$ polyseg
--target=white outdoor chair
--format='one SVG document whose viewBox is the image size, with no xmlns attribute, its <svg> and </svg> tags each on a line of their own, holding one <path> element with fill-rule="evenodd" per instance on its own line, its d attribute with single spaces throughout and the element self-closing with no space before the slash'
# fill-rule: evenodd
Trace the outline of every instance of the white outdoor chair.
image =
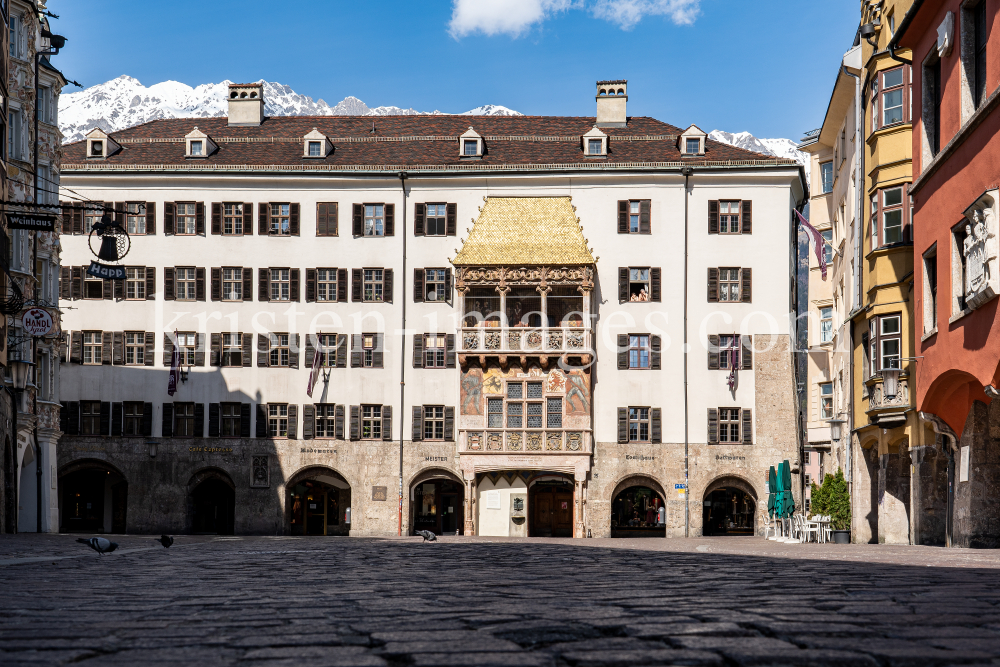
<svg viewBox="0 0 1000 667">
<path fill-rule="evenodd" d="M 810 541 L 812 535 L 817 543 L 820 541 L 820 525 L 818 522 L 809 520 L 802 516 L 800 522 L 800 528 L 802 540 L 806 542 Z"/>
<path fill-rule="evenodd" d="M 762 521 L 764 528 L 764 539 L 776 540 L 777 536 L 777 528 L 773 519 L 769 515 L 766 509 L 762 514 Z"/>
<path fill-rule="evenodd" d="M 824 534 L 824 542 L 829 542 L 832 538 L 832 527 L 830 523 L 831 515 L 824 515 L 820 518 L 824 523 L 820 524 Z"/>
</svg>

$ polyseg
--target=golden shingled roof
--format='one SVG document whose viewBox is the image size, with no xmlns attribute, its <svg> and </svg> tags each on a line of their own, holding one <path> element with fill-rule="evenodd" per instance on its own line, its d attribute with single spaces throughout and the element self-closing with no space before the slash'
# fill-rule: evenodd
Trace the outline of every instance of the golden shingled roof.
<svg viewBox="0 0 1000 667">
<path fill-rule="evenodd" d="M 508 265 L 587 265 L 596 262 L 587 247 L 570 197 L 488 197 L 462 248 L 452 263 L 457 266 Z"/>
</svg>

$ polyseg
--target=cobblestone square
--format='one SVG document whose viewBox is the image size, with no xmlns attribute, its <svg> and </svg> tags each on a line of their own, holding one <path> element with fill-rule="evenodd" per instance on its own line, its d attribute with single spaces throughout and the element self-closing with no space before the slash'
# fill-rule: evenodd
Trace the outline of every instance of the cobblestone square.
<svg viewBox="0 0 1000 667">
<path fill-rule="evenodd" d="M 424 544 L 419 538 L 178 537 L 174 547 L 164 550 L 149 537 L 119 536 L 119 550 L 101 557 L 67 535 L 19 535 L 0 538 L 0 616 L 0 665 L 52 664 L 449 665 L 967 665 L 1000 663 L 1000 555 L 995 552 L 867 545 L 782 545 L 753 538 L 705 538 L 686 540 L 495 540 L 454 537 Z"/>
</svg>

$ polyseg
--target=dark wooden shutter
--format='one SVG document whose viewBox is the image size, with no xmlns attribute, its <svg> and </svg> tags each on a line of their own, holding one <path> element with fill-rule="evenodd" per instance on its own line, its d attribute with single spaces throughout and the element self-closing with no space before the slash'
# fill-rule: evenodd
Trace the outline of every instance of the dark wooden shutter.
<svg viewBox="0 0 1000 667">
<path fill-rule="evenodd" d="M 355 441 L 360 440 L 360 406 L 356 405 L 352 405 L 350 408 L 350 440 Z"/>
<path fill-rule="evenodd" d="M 194 403 L 194 437 L 204 437 L 204 430 L 205 412 L 203 403 Z"/>
<path fill-rule="evenodd" d="M 424 302 L 423 292 L 424 278 L 424 269 L 420 268 L 414 268 L 414 280 L 413 297 L 415 303 Z"/>
<path fill-rule="evenodd" d="M 650 302 L 661 302 L 661 268 L 657 267 L 652 267 L 650 270 Z"/>
<path fill-rule="evenodd" d="M 222 276 L 220 267 L 213 267 L 211 270 L 211 300 L 216 301 L 220 301 L 222 298 Z"/>
<path fill-rule="evenodd" d="M 257 334 L 257 367 L 269 367 L 269 358 L 270 340 L 269 335 L 261 334 Z"/>
<path fill-rule="evenodd" d="M 391 405 L 382 405 L 382 439 L 385 441 L 392 441 L 392 409 Z"/>
<path fill-rule="evenodd" d="M 123 433 L 123 403 L 119 402 L 113 402 L 111 405 L 111 436 L 121 436 Z"/>
<path fill-rule="evenodd" d="M 251 437 L 251 403 L 241 403 L 240 428 L 240 437 L 247 438 Z"/>
<path fill-rule="evenodd" d="M 742 200 L 741 221 L 741 234 L 752 234 L 752 201 L 748 200 Z"/>
<path fill-rule="evenodd" d="M 742 370 L 753 370 L 753 354 L 752 335 L 743 335 L 741 338 L 741 366 Z"/>
<path fill-rule="evenodd" d="M 73 435 L 78 435 L 80 430 L 80 403 L 77 401 L 71 401 L 66 403 L 67 421 L 67 428 L 63 430 L 68 434 Z"/>
<path fill-rule="evenodd" d="M 103 299 L 108 300 L 113 299 L 113 295 L 114 283 L 119 281 L 107 280 L 102 280 L 102 295 Z"/>
<path fill-rule="evenodd" d="M 141 427 L 142 427 L 142 435 L 147 437 L 152 436 L 153 412 L 153 405 L 150 401 L 143 403 L 143 411 Z"/>
<path fill-rule="evenodd" d="M 453 300 L 452 273 L 452 268 L 445 269 L 445 295 L 447 303 L 451 305 Z"/>
<path fill-rule="evenodd" d="M 156 286 L 156 271 L 155 267 L 146 267 L 145 270 L 146 296 L 146 300 L 155 300 Z"/>
<path fill-rule="evenodd" d="M 125 299 L 125 280 L 115 280 L 113 281 L 105 281 L 108 282 L 113 282 L 114 298 L 117 302 Z"/>
<path fill-rule="evenodd" d="M 862 358 L 862 380 L 868 380 L 872 375 L 869 368 L 870 364 L 870 333 L 862 333 L 862 340 L 863 353 Z"/>
<path fill-rule="evenodd" d="M 82 288 L 84 267 L 73 266 L 71 271 L 72 279 L 71 277 L 72 284 L 71 293 L 72 299 L 77 300 L 82 298 Z"/>
<path fill-rule="evenodd" d="M 84 225 L 83 224 L 83 211 L 79 209 L 73 210 L 72 233 L 75 234 L 83 234 Z"/>
<path fill-rule="evenodd" d="M 710 200 L 708 203 L 708 234 L 719 234 L 719 201 L 715 200 Z"/>
<path fill-rule="evenodd" d="M 168 437 L 172 437 L 173 433 L 173 403 L 164 403 L 162 407 L 162 414 L 161 437 L 167 438 Z"/>
<path fill-rule="evenodd" d="M 247 333 L 243 333 L 241 337 L 241 347 L 242 367 L 252 367 L 252 356 L 253 334 Z"/>
<path fill-rule="evenodd" d="M 298 406 L 294 404 L 289 404 L 287 407 L 287 433 L 286 437 L 289 439 L 297 439 L 298 428 L 297 430 L 298 422 Z"/>
<path fill-rule="evenodd" d="M 206 334 L 202 333 L 197 333 L 196 336 L 195 361 L 194 365 L 200 367 L 205 367 L 205 362 Z"/>
<path fill-rule="evenodd" d="M 364 208 L 363 204 L 353 204 L 352 211 L 352 234 L 356 237 L 363 236 L 364 232 L 363 228 L 364 216 Z"/>
<path fill-rule="evenodd" d="M 324 203 L 317 203 L 317 215 L 316 236 L 326 236 L 328 227 L 328 204 Z"/>
<path fill-rule="evenodd" d="M 210 354 L 210 365 L 214 367 L 220 366 L 222 361 L 221 334 L 217 333 L 212 333 L 210 336 L 210 343 L 211 347 Z"/>
<path fill-rule="evenodd" d="M 741 268 L 741 284 L 740 288 L 741 300 L 744 303 L 752 303 L 752 268 Z"/>
<path fill-rule="evenodd" d="M 457 203 L 448 203 L 446 206 L 446 235 L 451 236 L 457 236 Z"/>
<path fill-rule="evenodd" d="M 106 332 L 102 332 L 102 364 L 111 365 L 113 358 L 113 332 L 104 331 Z"/>
<path fill-rule="evenodd" d="M 347 302 L 348 278 L 348 273 L 347 269 L 337 269 L 337 302 Z"/>
<path fill-rule="evenodd" d="M 265 404 L 257 404 L 256 409 L 256 427 L 255 432 L 257 438 L 264 438 L 268 437 L 267 418 L 267 410 Z"/>
<path fill-rule="evenodd" d="M 363 269 L 352 269 L 352 302 L 358 302 L 362 301 L 363 295 Z"/>
<path fill-rule="evenodd" d="M 341 368 L 346 368 L 347 364 L 348 340 L 347 334 L 337 334 L 336 359 L 336 367 Z"/>
<path fill-rule="evenodd" d="M 303 408 L 302 439 L 313 439 L 315 434 L 315 415 L 316 409 L 314 405 L 306 404 Z"/>
<path fill-rule="evenodd" d="M 125 361 L 124 358 L 124 332 L 113 332 L 113 364 L 118 365 L 123 365 Z"/>
<path fill-rule="evenodd" d="M 619 282 L 618 286 L 619 296 L 619 303 L 629 302 L 629 271 L 628 267 L 619 267 Z"/>
<path fill-rule="evenodd" d="M 216 235 L 222 235 L 222 203 L 211 203 L 211 234 Z"/>
<path fill-rule="evenodd" d="M 144 339 L 144 366 L 153 366 L 155 362 L 154 358 L 155 356 L 155 336 L 154 332 L 145 332 Z"/>
<path fill-rule="evenodd" d="M 446 368 L 455 368 L 456 366 L 455 342 L 456 342 L 455 334 L 446 334 Z"/>
<path fill-rule="evenodd" d="M 719 278 L 719 272 L 718 268 L 712 267 L 708 268 L 707 289 L 707 302 L 719 302 L 718 294 L 719 292 L 718 286 Z"/>
<path fill-rule="evenodd" d="M 82 355 L 83 333 L 80 331 L 74 331 L 71 336 L 70 355 L 70 363 L 82 364 Z"/>
<path fill-rule="evenodd" d="M 425 232 L 425 227 L 426 205 L 422 203 L 416 203 L 414 209 L 414 236 L 423 236 Z"/>
<path fill-rule="evenodd" d="M 412 422 L 411 441 L 416 442 L 422 440 L 423 426 L 423 405 L 416 405 L 412 407 Z"/>
<path fill-rule="evenodd" d="M 639 233 L 646 234 L 651 234 L 651 200 L 640 200 Z"/>
<path fill-rule="evenodd" d="M 269 269 L 265 268 L 260 268 L 258 271 L 258 301 L 269 301 L 270 296 L 269 283 Z"/>
<path fill-rule="evenodd" d="M 163 335 L 163 356 L 162 363 L 164 367 L 171 367 L 173 351 L 174 351 L 174 343 L 173 334 L 165 333 Z"/>
<path fill-rule="evenodd" d="M 164 202 L 164 235 L 173 235 L 175 232 L 175 202 Z"/>
<path fill-rule="evenodd" d="M 362 357 L 363 353 L 362 346 L 362 335 L 358 334 L 351 334 L 351 368 L 362 367 Z"/>
<path fill-rule="evenodd" d="M 295 369 L 299 368 L 300 346 L 300 334 L 296 333 L 289 335 L 290 342 L 289 355 L 289 368 L 293 368 Z M 307 366 L 311 365 L 311 358 L 307 362 Z"/>
<path fill-rule="evenodd" d="M 60 270 L 60 299 L 69 300 L 72 298 L 72 286 L 71 267 L 67 266 L 63 266 Z"/>
<path fill-rule="evenodd" d="M 253 278 L 253 272 L 252 268 L 242 268 L 242 293 L 243 291 L 242 300 L 245 301 L 253 301 L 253 290 L 252 286 Z"/>
<path fill-rule="evenodd" d="M 384 236 L 394 236 L 394 204 L 385 204 L 384 211 Z"/>
<path fill-rule="evenodd" d="M 650 342 L 651 351 L 650 356 L 650 369 L 655 370 L 661 370 L 661 337 L 657 335 L 650 335 Z"/>
<path fill-rule="evenodd" d="M 708 442 L 711 444 L 718 444 L 719 440 L 718 433 L 718 410 L 715 408 L 708 408 Z"/>
<path fill-rule="evenodd" d="M 650 408 L 650 439 L 652 443 L 662 443 L 662 410 L 659 408 Z"/>
<path fill-rule="evenodd" d="M 253 202 L 248 202 L 243 204 L 243 235 L 253 235 Z"/>
<path fill-rule="evenodd" d="M 413 352 L 412 364 L 414 368 L 423 368 L 424 349 L 423 347 L 424 339 L 422 334 L 418 333 L 414 335 Z"/>
<path fill-rule="evenodd" d="M 300 236 L 300 203 L 290 203 L 289 208 L 289 233 L 293 236 Z"/>
<path fill-rule="evenodd" d="M 300 271 L 297 267 L 289 270 L 290 301 L 296 302 L 300 302 Z"/>
<path fill-rule="evenodd" d="M 69 434 L 69 428 L 68 409 L 66 403 L 60 404 L 59 417 L 59 427 L 61 431 L 65 434 Z"/>
<path fill-rule="evenodd" d="M 618 234 L 625 234 L 629 233 L 629 200 L 618 200 Z"/>
<path fill-rule="evenodd" d="M 316 348 L 318 345 L 317 334 L 306 334 L 305 357 L 304 364 L 306 368 L 312 368 L 313 360 Z"/>
<path fill-rule="evenodd" d="M 455 438 L 454 434 L 455 418 L 455 408 L 451 406 L 446 406 L 444 410 L 445 415 L 444 426 L 444 440 L 446 441 L 453 442 Z"/>
<path fill-rule="evenodd" d="M 126 227 L 126 202 L 114 202 L 114 222 L 124 228 Z"/>
<path fill-rule="evenodd" d="M 206 301 L 206 275 L 204 267 L 197 267 L 195 276 L 196 288 L 196 301 Z"/>
<path fill-rule="evenodd" d="M 376 333 L 372 358 L 372 367 L 377 368 L 383 368 L 384 337 L 384 333 Z"/>
<path fill-rule="evenodd" d="M 344 440 L 344 431 L 345 411 L 343 405 L 338 404 L 335 408 L 335 438 L 339 440 Z"/>
<path fill-rule="evenodd" d="M 270 208 L 268 203 L 259 203 L 258 208 L 258 231 L 259 235 L 266 236 L 269 232 L 269 212 Z"/>
<path fill-rule="evenodd" d="M 221 405 L 220 403 L 209 403 L 208 420 L 208 437 L 213 438 L 220 437 Z"/>
<path fill-rule="evenodd" d="M 720 337 L 717 335 L 708 335 L 708 370 L 720 370 Z"/>
<path fill-rule="evenodd" d="M 146 218 L 146 235 L 152 235 L 156 233 L 156 202 L 145 202 L 144 211 Z"/>
<path fill-rule="evenodd" d="M 312 302 L 316 301 L 317 281 L 317 270 L 314 268 L 306 268 L 306 279 L 305 302 Z"/>
<path fill-rule="evenodd" d="M 618 435 L 617 433 L 619 443 L 628 443 L 628 409 L 625 407 L 618 407 L 617 409 Z"/>
<path fill-rule="evenodd" d="M 393 269 L 383 269 L 383 302 L 388 303 L 393 303 Z"/>
<path fill-rule="evenodd" d="M 175 300 L 175 271 L 173 267 L 164 267 L 164 300 Z"/>
<path fill-rule="evenodd" d="M 629 367 L 628 351 L 629 337 L 627 334 L 619 334 L 617 337 L 617 344 L 618 348 L 617 355 L 617 365 L 619 370 L 628 369 Z"/>
<path fill-rule="evenodd" d="M 752 445 L 752 409 L 743 409 L 741 411 L 742 429 L 741 427 L 742 443 L 745 445 Z"/>
</svg>

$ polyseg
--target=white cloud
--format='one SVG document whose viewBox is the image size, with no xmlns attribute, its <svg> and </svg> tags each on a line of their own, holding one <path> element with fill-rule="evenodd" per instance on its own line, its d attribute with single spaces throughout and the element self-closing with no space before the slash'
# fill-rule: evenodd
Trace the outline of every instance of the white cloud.
<svg viewBox="0 0 1000 667">
<path fill-rule="evenodd" d="M 678 25 L 691 25 L 700 12 L 700 0 L 597 0 L 590 8 L 595 17 L 607 20 L 618 25 L 622 29 L 627 30 L 633 27 L 647 15 L 664 15 L 669 17 L 672 22 Z"/>
<path fill-rule="evenodd" d="M 611 22 L 624 30 L 629 30 L 648 15 L 668 16 L 672 22 L 678 25 L 692 25 L 700 12 L 700 0 L 453 0 L 453 11 L 449 27 L 450 34 L 457 39 L 473 33 L 479 32 L 489 36 L 504 34 L 517 37 L 557 13 L 573 9 L 587 9 L 594 17 Z"/>
<path fill-rule="evenodd" d="M 567 10 L 574 4 L 573 0 L 453 0 L 453 12 L 449 27 L 450 34 L 456 39 L 475 32 L 481 32 L 489 36 L 500 34 L 518 36 L 535 24 L 541 22 L 555 13 Z"/>
</svg>

